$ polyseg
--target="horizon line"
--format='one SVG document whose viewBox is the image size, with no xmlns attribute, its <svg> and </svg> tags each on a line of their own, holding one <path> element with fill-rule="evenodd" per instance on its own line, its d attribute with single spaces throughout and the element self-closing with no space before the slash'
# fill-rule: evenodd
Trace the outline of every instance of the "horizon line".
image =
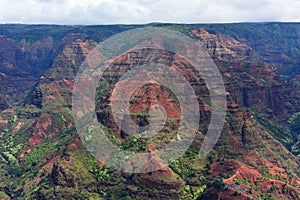
<svg viewBox="0 0 300 200">
<path fill-rule="evenodd" d="M 0 22 L 0 25 L 32 25 L 32 26 L 36 25 L 39 26 L 37 25 L 60 26 L 102 26 L 121 25 L 126 26 L 145 25 L 160 25 L 158 24 L 165 25 L 169 24 L 172 25 L 188 25 L 207 24 L 263 24 L 274 23 L 278 23 L 285 24 L 283 23 L 295 24 L 300 23 L 300 20 L 299 22 L 291 21 L 243 21 L 237 22 L 239 21 L 235 21 L 231 22 L 195 22 L 191 23 L 175 22 L 158 22 L 138 23 L 112 23 L 104 24 L 106 23 L 100 24 L 95 24 L 97 23 L 91 24 L 87 24 L 89 23 L 83 24 L 75 24 L 51 23 L 37 23 L 9 22 Z"/>
</svg>

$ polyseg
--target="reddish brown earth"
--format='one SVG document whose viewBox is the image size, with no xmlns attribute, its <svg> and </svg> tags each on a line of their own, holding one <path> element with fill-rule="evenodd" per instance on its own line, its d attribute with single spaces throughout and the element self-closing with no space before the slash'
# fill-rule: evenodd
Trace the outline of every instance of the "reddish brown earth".
<svg viewBox="0 0 300 200">
<path fill-rule="evenodd" d="M 33 146 L 39 144 L 42 140 L 42 138 L 51 138 L 51 134 L 47 133 L 46 131 L 49 126 L 51 126 L 54 130 L 55 128 L 56 127 L 52 127 L 52 122 L 51 117 L 50 115 L 46 115 L 37 122 L 35 126 L 36 130 L 33 134 L 31 138 L 29 140 L 29 144 Z"/>
<path fill-rule="evenodd" d="M 229 196 L 232 196 L 233 191 L 237 192 L 243 196 L 238 198 L 236 196 L 235 199 L 246 198 L 253 198 L 253 195 L 257 195 L 263 191 L 269 191 L 273 187 L 278 188 L 273 194 L 279 198 L 283 197 L 282 196 L 282 188 L 285 188 L 285 190 L 292 191 L 298 190 L 298 189 L 286 182 L 278 180 L 265 178 L 262 174 L 252 167 L 248 165 L 235 160 L 221 160 L 220 162 L 216 162 L 212 164 L 210 171 L 211 174 L 216 177 L 220 177 L 223 174 L 229 174 L 233 173 L 233 175 L 227 179 L 223 179 L 223 182 L 231 188 L 230 190 L 220 192 L 218 195 L 225 199 L 229 198 Z M 288 177 L 283 175 L 282 175 L 285 171 L 285 170 L 274 166 L 270 168 L 270 174 L 273 175 L 272 173 L 275 169 L 276 172 L 281 171 L 281 172 L 282 177 Z M 244 193 L 250 189 L 250 187 L 254 187 L 258 189 L 252 189 L 252 193 L 251 195 L 246 194 Z M 237 183 L 237 180 L 246 180 L 248 184 L 243 184 Z M 240 189 L 236 190 L 238 184 Z"/>
<path fill-rule="evenodd" d="M 270 113 L 261 109 L 257 112 L 266 112 L 270 118 L 277 116 L 281 117 L 286 114 L 283 99 L 285 84 L 274 70 L 268 65 L 262 62 L 256 52 L 247 45 L 227 36 L 211 34 L 201 28 L 193 30 L 190 34 L 196 37 L 198 41 L 210 54 L 215 61 L 224 78 L 226 89 L 230 94 L 232 98 L 239 106 L 244 107 L 261 106 L 264 108 L 268 108 L 273 111 Z M 223 65 L 220 61 L 226 62 L 224 61 L 230 62 L 230 66 Z"/>
<path fill-rule="evenodd" d="M 262 63 L 253 50 L 247 45 L 227 36 L 211 34 L 203 29 L 198 29 L 191 32 L 206 49 L 211 53 L 224 77 L 227 93 L 228 118 L 223 133 L 213 151 L 214 158 L 211 165 L 202 163 L 191 169 L 196 175 L 205 175 L 207 179 L 206 184 L 219 179 L 225 184 L 224 188 L 210 187 L 204 192 L 209 194 L 210 199 L 251 199 L 254 195 L 258 195 L 264 191 L 275 190 L 268 192 L 280 199 L 297 199 L 299 195 L 299 179 L 296 175 L 291 176 L 289 169 L 296 170 L 299 163 L 296 158 L 275 139 L 266 129 L 259 125 L 253 115 L 247 108 L 256 105 L 270 109 L 267 114 L 270 118 L 285 114 L 282 97 L 282 83 L 274 71 L 267 65 Z M 44 140 L 50 139 L 62 130 L 74 127 L 70 116 L 65 116 L 66 122 L 60 125 L 56 124 L 62 118 L 55 119 L 51 113 L 62 113 L 71 108 L 70 102 L 75 75 L 81 63 L 92 49 L 94 42 L 90 41 L 86 42 L 77 41 L 64 47 L 54 61 L 53 66 L 40 78 L 40 82 L 34 90 L 30 103 L 47 112 L 33 119 L 28 145 L 18 157 L 22 160 L 28 154 L 32 152 L 33 148 Z M 134 64 L 152 62 L 158 56 L 166 58 L 171 69 L 178 71 L 188 79 L 198 94 L 204 94 L 204 99 L 199 105 L 202 117 L 201 126 L 208 122 L 211 110 L 209 103 L 205 101 L 208 96 L 203 81 L 197 80 L 189 63 L 180 57 L 161 50 L 144 50 L 142 51 L 129 51 L 113 61 L 111 68 L 105 72 L 105 76 L 114 83 L 120 77 Z M 75 158 L 71 156 L 71 152 L 83 151 L 83 147 L 79 138 L 74 136 L 62 149 L 44 156 L 38 164 L 42 169 L 35 178 L 26 185 L 25 189 L 30 190 L 44 181 L 48 181 L 58 187 L 51 193 L 57 194 L 57 188 L 64 187 L 78 191 L 76 177 L 82 178 L 80 173 L 75 169 L 86 170 L 77 163 Z M 197 187 L 204 183 L 197 181 L 198 177 L 194 177 L 196 184 L 191 184 L 189 179 L 184 180 L 180 173 L 176 174 L 170 167 L 164 165 L 154 156 L 158 141 L 154 144 L 147 144 L 149 159 L 142 169 L 163 168 L 155 172 L 138 175 L 123 175 L 131 185 L 127 185 L 125 190 L 133 191 L 132 187 L 141 186 L 152 190 L 147 195 L 157 191 L 161 191 L 170 196 L 183 188 L 188 184 Z M 130 109 L 133 114 L 147 114 L 152 105 L 159 104 L 166 108 L 168 117 L 173 118 L 180 118 L 180 107 L 168 91 L 153 83 L 138 89 L 131 98 L 132 102 Z M 120 129 L 114 122 L 111 115 L 100 115 L 103 110 L 109 107 L 111 100 L 107 94 L 97 110 L 99 122 L 105 118 L 112 131 L 122 142 L 126 142 L 126 137 L 121 137 Z M 42 46 L 49 47 L 52 39 L 48 38 L 32 45 L 33 52 Z M 201 129 L 197 135 L 194 148 L 195 152 L 199 150 L 205 131 Z M 104 182 L 102 187 L 124 187 L 120 183 Z M 19 121 L 13 129 L 16 134 L 21 127 L 23 122 Z M 99 160 L 100 169 L 105 169 L 105 158 Z M 2 116 L 13 116 L 16 112 L 7 110 Z M 185 157 L 183 162 L 193 165 L 193 159 Z M 8 118 L 0 116 L 0 124 L 5 123 Z M 44 171 L 50 175 L 50 180 L 42 176 Z M 154 46 L 161 46 L 158 40 L 153 40 Z M 176 125 L 168 129 L 169 133 L 176 129 Z M 291 159 L 290 166 L 285 163 L 287 159 Z M 254 187 L 252 194 L 249 194 L 250 187 Z M 94 66 L 93 60 L 88 60 L 91 66 Z M 72 34 L 67 37 L 72 38 L 78 37 Z M 67 167 L 75 167 L 74 172 Z M 146 191 L 140 196 L 145 197 Z M 58 144 L 55 140 L 52 145 Z M 84 184 L 79 187 L 88 187 Z"/>
</svg>

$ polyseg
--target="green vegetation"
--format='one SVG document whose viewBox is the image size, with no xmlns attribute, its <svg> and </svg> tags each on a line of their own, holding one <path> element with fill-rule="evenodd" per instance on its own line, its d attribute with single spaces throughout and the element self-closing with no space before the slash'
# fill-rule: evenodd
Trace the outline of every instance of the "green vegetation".
<svg viewBox="0 0 300 200">
<path fill-rule="evenodd" d="M 195 172 L 193 172 L 193 170 L 191 166 L 188 162 L 183 161 L 183 160 L 181 157 L 170 164 L 170 166 L 174 172 L 178 174 L 185 180 L 189 180 L 196 176 Z"/>
<path fill-rule="evenodd" d="M 264 173 L 266 174 L 263 174 L 264 178 L 269 179 L 279 180 L 280 181 L 287 182 L 287 179 L 281 176 L 276 174 L 275 176 L 272 175 L 268 173 Z"/>
<path fill-rule="evenodd" d="M 10 197 L 4 192 L 0 191 L 0 199 L 10 199 Z"/>
<path fill-rule="evenodd" d="M 42 160 L 47 160 L 46 156 L 53 152 L 63 150 L 61 149 L 72 137 L 72 133 L 73 133 L 75 129 L 73 128 L 71 129 L 67 129 L 59 133 L 52 138 L 48 140 L 42 140 L 44 141 L 40 144 L 34 147 L 34 148 L 31 152 L 26 155 L 24 160 L 25 162 L 26 167 L 36 166 L 35 165 Z"/>
<path fill-rule="evenodd" d="M 261 131 L 262 137 L 266 136 L 264 130 L 242 124 L 243 120 L 242 112 L 236 111 L 228 111 L 224 131 L 213 151 L 205 158 L 199 160 L 198 153 L 207 129 L 206 118 L 202 121 L 195 141 L 181 157 L 170 164 L 172 173 L 161 174 L 154 172 L 143 174 L 129 174 L 111 169 L 104 165 L 105 159 L 99 163 L 93 156 L 82 147 L 77 137 L 75 128 L 65 128 L 72 124 L 72 116 L 70 91 L 65 88 L 63 79 L 65 74 L 56 73 L 69 69 L 62 60 L 55 69 L 49 70 L 32 90 L 27 89 L 28 97 L 25 102 L 18 100 L 7 105 L 13 110 L 2 118 L 8 120 L 8 124 L 0 123 L 0 198 L 25 199 L 153 199 L 161 197 L 173 199 L 199 199 L 203 193 L 227 191 L 229 187 L 223 180 L 232 176 L 235 170 L 235 166 L 225 166 L 229 158 L 247 164 L 247 153 L 257 154 L 269 160 L 280 164 L 288 170 L 294 168 L 296 162 L 293 157 L 280 150 L 274 151 L 277 142 L 272 138 L 266 141 L 254 141 L 260 144 L 252 144 L 254 131 Z M 284 63 L 286 70 L 280 75 L 288 81 L 294 72 L 299 72 L 298 68 L 300 51 L 295 31 L 299 30 L 299 24 L 272 23 L 260 24 L 203 24 L 192 25 L 164 24 L 156 23 L 142 26 L 132 25 L 90 26 L 0 25 L 0 33 L 25 49 L 32 49 L 32 43 L 44 39 L 50 39 L 51 43 L 48 57 L 41 61 L 25 67 L 30 76 L 38 77 L 53 64 L 53 60 L 62 49 L 66 43 L 74 41 L 78 38 L 93 40 L 97 42 L 102 41 L 112 35 L 132 28 L 150 26 L 163 27 L 179 31 L 187 35 L 194 29 L 202 27 L 210 33 L 220 33 L 231 36 L 239 40 L 246 39 L 248 44 L 261 55 L 268 53 L 270 49 L 278 50 L 291 58 L 292 62 L 288 60 Z M 269 114 L 273 114 L 273 110 L 259 106 L 250 108 L 257 112 L 256 119 L 263 126 L 291 151 L 296 155 L 300 156 L 300 113 L 293 113 L 287 122 L 268 119 Z M 170 142 L 171 137 L 181 142 L 182 138 L 172 125 L 180 123 L 178 118 L 168 118 L 166 126 L 161 133 L 149 139 L 124 134 L 121 139 L 117 137 L 118 134 L 100 124 L 105 132 L 107 138 L 115 145 L 126 150 L 136 152 L 148 152 L 150 147 L 156 149 Z M 100 123 L 106 122 L 109 110 L 102 101 L 108 101 L 105 96 L 109 89 L 109 82 L 116 82 L 113 77 L 109 80 L 99 80 L 96 92 L 97 100 L 96 110 Z M 233 77 L 237 73 L 246 73 L 251 75 L 263 86 L 270 86 L 268 79 L 262 78 L 253 72 L 250 65 L 242 65 L 236 68 L 232 62 L 220 61 L 216 64 L 227 70 L 229 75 Z M 235 179 L 236 185 L 245 184 L 250 188 L 234 193 L 238 197 L 243 192 L 252 195 L 254 191 L 259 192 L 258 199 L 275 199 L 276 192 L 279 188 L 274 183 L 268 191 L 262 192 L 247 179 Z M 257 184 L 268 179 L 280 180 L 286 182 L 290 181 L 279 175 L 273 176 L 269 173 L 268 168 L 254 162 L 250 162 L 264 177 L 256 180 Z M 84 141 L 96 145 L 95 137 L 98 127 L 88 126 Z M 241 78 L 232 84 L 227 76 L 225 81 L 228 87 L 239 86 L 249 86 L 248 82 Z M 36 130 L 41 138 L 38 144 L 29 143 L 29 139 Z M 146 119 L 148 114 L 144 112 L 132 113 L 132 118 Z M 288 101 L 285 106 L 290 108 L 294 106 L 293 101 Z M 68 33 L 73 33 L 74 38 L 64 38 Z M 274 67 L 280 66 L 280 62 L 274 60 Z M 203 101 L 211 105 L 209 98 L 204 98 Z M 220 167 L 221 173 L 216 172 L 216 164 Z M 201 92 L 197 84 L 194 91 Z M 115 158 L 116 162 L 127 157 Z M 36 100 L 33 92 L 36 88 L 37 92 Z M 291 170 L 289 177 L 291 178 L 295 172 Z M 293 80 L 293 84 L 298 84 L 299 80 Z M 73 66 L 72 70 L 76 71 L 78 66 Z M 38 108 L 28 104 L 38 104 Z M 173 100 L 178 99 L 171 93 Z M 24 51 L 26 56 L 32 53 Z M 78 50 L 78 56 L 82 53 Z M 59 91 L 53 91 L 53 87 Z"/>
<path fill-rule="evenodd" d="M 189 194 L 187 195 L 186 196 L 181 199 L 183 200 L 197 200 L 201 195 L 207 187 L 208 186 L 204 185 L 200 187 L 193 187 L 188 185 L 184 187 L 183 190 Z"/>
<path fill-rule="evenodd" d="M 234 180 L 237 184 L 241 185 L 239 184 L 244 184 L 250 186 L 252 186 L 253 188 L 253 186 L 252 182 L 247 179 L 242 179 L 234 178 Z"/>
<path fill-rule="evenodd" d="M 222 180 L 222 178 L 217 178 L 217 179 L 210 183 L 210 185 L 214 187 L 215 188 L 220 189 L 224 189 L 225 188 L 225 184 Z"/>
<path fill-rule="evenodd" d="M 286 125 L 271 121 L 265 118 L 261 118 L 255 115 L 255 116 L 259 123 L 269 130 L 269 132 L 281 142 L 287 149 L 291 150 L 292 146 L 294 145 L 296 141 L 295 140 L 297 137 L 293 131 Z"/>
<path fill-rule="evenodd" d="M 296 139 L 297 140 L 291 148 L 292 153 L 293 153 L 298 156 L 300 155 L 300 123 L 300 113 L 293 113 L 295 114 L 291 115 L 288 121 L 289 127 Z"/>
<path fill-rule="evenodd" d="M 127 140 L 123 142 L 120 147 L 125 150 L 131 151 L 134 152 L 145 152 L 147 147 L 146 142 L 147 140 L 144 138 L 133 136 L 127 136 L 126 139 Z"/>
</svg>

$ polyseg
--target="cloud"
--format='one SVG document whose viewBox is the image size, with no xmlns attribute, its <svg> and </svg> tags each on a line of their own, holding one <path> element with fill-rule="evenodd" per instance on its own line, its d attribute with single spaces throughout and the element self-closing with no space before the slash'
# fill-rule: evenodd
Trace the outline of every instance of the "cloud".
<svg viewBox="0 0 300 200">
<path fill-rule="evenodd" d="M 135 23 L 164 22 L 192 23 L 211 22 L 231 22 L 252 21 L 256 22 L 261 21 L 300 21 L 300 0 L 209 0 L 188 0 L 184 1 L 170 0 L 89 0 L 82 1 L 70 0 L 0 0 L 0 23 L 35 23 L 58 24 L 96 24 Z"/>
</svg>

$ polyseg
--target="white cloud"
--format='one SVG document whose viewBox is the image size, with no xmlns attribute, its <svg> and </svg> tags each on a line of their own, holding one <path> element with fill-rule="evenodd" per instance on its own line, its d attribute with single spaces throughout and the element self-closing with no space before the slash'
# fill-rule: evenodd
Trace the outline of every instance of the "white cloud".
<svg viewBox="0 0 300 200">
<path fill-rule="evenodd" d="M 0 0 L 0 23 L 39 23 L 72 24 L 103 24 L 126 23 L 172 22 L 189 23 L 214 22 L 262 21 L 300 21 L 300 0 L 209 0 L 188 0 L 184 1 L 170 0 L 97 0 L 87 0 L 83 1 L 71 0 Z"/>
</svg>

